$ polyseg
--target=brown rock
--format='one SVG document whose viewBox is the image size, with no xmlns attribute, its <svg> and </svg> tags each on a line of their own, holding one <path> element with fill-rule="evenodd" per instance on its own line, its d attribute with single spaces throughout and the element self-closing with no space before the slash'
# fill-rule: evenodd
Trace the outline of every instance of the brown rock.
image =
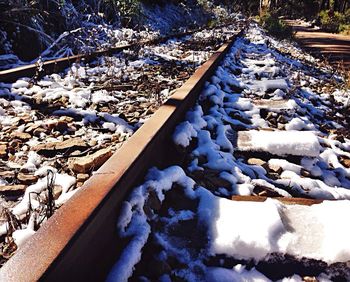
<svg viewBox="0 0 350 282">
<path fill-rule="evenodd" d="M 3 194 L 14 194 L 12 193 L 19 194 L 23 194 L 25 192 L 26 186 L 27 185 L 3 185 L 5 186 L 0 186 L 0 193 Z"/>
<path fill-rule="evenodd" d="M 32 148 L 34 150 L 38 152 L 39 153 L 44 153 L 48 151 L 66 151 L 68 150 L 73 151 L 79 149 L 83 149 L 88 147 L 87 143 L 83 140 L 79 138 L 71 138 L 73 139 L 69 139 L 62 142 L 53 142 L 42 144 L 40 144 Z"/>
<path fill-rule="evenodd" d="M 312 174 L 308 171 L 302 168 L 300 172 L 303 177 L 310 177 L 311 175 Z"/>
<path fill-rule="evenodd" d="M 28 185 L 30 185 L 36 182 L 37 182 L 38 178 L 37 176 L 29 174 L 21 173 L 19 173 L 17 177 L 18 180 L 22 183 Z"/>
<path fill-rule="evenodd" d="M 26 125 L 28 126 L 26 126 L 24 131 L 27 133 L 32 133 L 36 128 L 40 127 L 40 124 L 30 123 L 28 124 Z"/>
<path fill-rule="evenodd" d="M 10 141 L 8 145 L 9 145 L 7 149 L 8 149 L 8 151 L 12 153 L 16 151 L 21 145 L 22 144 L 21 140 L 17 139 L 14 139 Z"/>
<path fill-rule="evenodd" d="M 151 109 L 153 108 L 149 108 L 142 114 L 145 116 L 153 114 L 155 112 Z"/>
<path fill-rule="evenodd" d="M 46 133 L 44 134 L 48 133 L 48 130 L 44 128 L 40 127 L 38 127 L 33 130 L 33 135 L 38 137 L 42 134 L 40 133 Z"/>
<path fill-rule="evenodd" d="M 15 131 L 16 132 L 12 132 L 10 136 L 13 138 L 22 140 L 23 141 L 27 141 L 33 137 L 28 133 Z"/>
<path fill-rule="evenodd" d="M 348 158 L 346 158 L 342 157 L 340 161 L 346 168 L 350 168 L 350 159 Z"/>
<path fill-rule="evenodd" d="M 3 144 L 1 145 L 0 146 L 0 158 L 5 158 L 7 155 L 7 145 Z"/>
<path fill-rule="evenodd" d="M 63 121 L 67 123 L 70 123 L 74 121 L 74 118 L 67 116 L 62 116 L 58 119 L 61 121 Z"/>
<path fill-rule="evenodd" d="M 74 172 L 84 173 L 90 171 L 91 169 L 95 169 L 99 167 L 106 161 L 107 161 L 112 154 L 112 152 L 111 148 L 106 148 L 98 151 L 90 155 L 82 157 L 70 159 L 69 166 Z"/>
<path fill-rule="evenodd" d="M 55 200 L 57 200 L 62 193 L 62 187 L 59 185 L 55 185 L 53 191 L 53 195 Z"/>
<path fill-rule="evenodd" d="M 247 161 L 248 164 L 253 165 L 263 166 L 267 163 L 266 162 L 260 159 L 256 158 L 249 158 Z"/>
<path fill-rule="evenodd" d="M 282 167 L 277 165 L 269 164 L 268 165 L 268 169 L 269 171 L 274 173 L 281 174 L 283 171 Z"/>
<path fill-rule="evenodd" d="M 281 115 L 279 115 L 277 119 L 278 124 L 279 123 L 283 123 L 283 124 L 287 123 L 287 118 L 286 120 L 285 116 Z"/>
<path fill-rule="evenodd" d="M 0 172 L 0 177 L 6 180 L 13 180 L 15 176 L 15 172 L 13 171 L 4 171 Z"/>
<path fill-rule="evenodd" d="M 81 182 L 85 181 L 90 177 L 89 174 L 86 174 L 80 173 L 78 174 L 77 175 L 77 181 L 83 181 Z"/>
<path fill-rule="evenodd" d="M 51 122 L 45 125 L 46 129 L 47 127 L 49 131 L 53 130 L 61 132 L 65 132 L 68 128 L 68 123 L 66 121 L 62 120 L 57 120 L 52 122 Z"/>
</svg>

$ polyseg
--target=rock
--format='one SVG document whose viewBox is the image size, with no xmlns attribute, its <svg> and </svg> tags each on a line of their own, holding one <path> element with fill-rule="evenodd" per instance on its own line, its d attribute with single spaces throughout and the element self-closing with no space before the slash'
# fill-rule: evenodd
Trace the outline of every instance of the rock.
<svg viewBox="0 0 350 282">
<path fill-rule="evenodd" d="M 247 161 L 248 164 L 253 165 L 263 166 L 266 165 L 266 162 L 260 159 L 256 158 L 249 158 Z"/>
<path fill-rule="evenodd" d="M 191 176 L 197 183 L 198 184 L 211 190 L 215 190 L 221 187 L 230 190 L 232 189 L 232 184 L 228 181 L 224 179 L 219 176 L 220 172 L 213 170 L 207 169 L 203 171 L 199 170 L 195 171 L 191 174 Z"/>
<path fill-rule="evenodd" d="M 64 121 L 62 122 L 70 123 L 74 121 L 74 118 L 67 116 L 61 116 L 59 119 L 59 121 Z"/>
<path fill-rule="evenodd" d="M 311 173 L 303 168 L 302 168 L 300 172 L 303 177 L 308 177 L 308 179 L 311 175 Z"/>
<path fill-rule="evenodd" d="M 346 168 L 350 168 L 350 159 L 348 158 L 342 157 L 340 160 L 340 161 Z"/>
<path fill-rule="evenodd" d="M 77 179 L 78 183 L 79 181 L 81 182 L 85 181 L 90 177 L 89 174 L 86 174 L 81 173 L 77 174 Z"/>
<path fill-rule="evenodd" d="M 0 177 L 6 180 L 10 180 L 11 181 L 13 180 L 15 176 L 15 172 L 13 171 L 4 171 L 0 172 Z"/>
<path fill-rule="evenodd" d="M 62 120 L 54 120 L 45 125 L 45 126 L 49 131 L 53 130 L 58 131 L 62 133 L 66 131 L 67 131 L 68 127 L 68 123 L 66 121 Z"/>
<path fill-rule="evenodd" d="M 85 173 L 91 170 L 92 169 L 96 169 L 102 165 L 105 161 L 107 161 L 112 154 L 112 149 L 110 148 L 106 148 L 100 150 L 96 152 L 91 155 L 71 159 L 69 163 L 69 168 L 70 168 L 74 171 L 80 173 Z"/>
<path fill-rule="evenodd" d="M 0 147 L 0 158 L 2 158 L 2 159 L 6 157 L 7 155 L 7 145 L 5 144 L 1 144 Z"/>
<path fill-rule="evenodd" d="M 85 149 L 89 146 L 88 145 L 85 141 L 79 138 L 73 138 L 60 142 L 51 142 L 43 144 L 39 144 L 39 145 L 33 147 L 32 149 L 40 154 L 44 154 L 49 153 L 51 152 L 55 154 L 59 151 L 68 151 L 72 152 L 72 151 L 81 149 Z"/>
<path fill-rule="evenodd" d="M 55 200 L 57 200 L 62 193 L 62 187 L 59 185 L 55 185 L 53 191 L 53 195 Z"/>
<path fill-rule="evenodd" d="M 269 187 L 262 185 L 255 185 L 253 192 L 259 196 L 272 197 L 280 197 L 283 195 L 280 195 L 280 194 Z"/>
<path fill-rule="evenodd" d="M 155 112 L 151 109 L 153 108 L 149 108 L 141 115 L 143 116 L 147 116 L 152 114 Z"/>
<path fill-rule="evenodd" d="M 288 122 L 288 121 L 285 116 L 281 115 L 279 115 L 277 119 L 278 124 L 279 123 L 283 123 L 284 124 Z"/>
<path fill-rule="evenodd" d="M 0 186 L 0 194 L 10 195 L 15 194 L 22 194 L 24 193 L 27 186 L 25 185 L 3 185 L 5 186 Z"/>
<path fill-rule="evenodd" d="M 281 166 L 269 163 L 267 166 L 268 167 L 268 171 L 273 173 L 280 174 L 284 171 L 283 170 Z"/>
<path fill-rule="evenodd" d="M 17 177 L 18 180 L 22 183 L 28 185 L 30 185 L 36 182 L 37 182 L 38 178 L 37 176 L 29 174 L 21 173 L 19 173 Z"/>
<path fill-rule="evenodd" d="M 21 140 L 17 139 L 15 139 L 11 140 L 8 144 L 8 151 L 13 152 L 14 152 L 20 147 L 22 143 Z"/>
<path fill-rule="evenodd" d="M 97 143 L 98 143 L 96 139 L 90 139 L 88 143 L 89 146 L 93 147 L 97 145 Z"/>
<path fill-rule="evenodd" d="M 29 133 L 14 131 L 16 132 L 12 132 L 10 136 L 15 139 L 18 139 L 23 141 L 27 141 L 31 139 L 32 137 Z"/>
<path fill-rule="evenodd" d="M 40 124 L 30 123 L 28 124 L 27 124 L 24 131 L 27 133 L 31 133 L 36 129 L 40 127 Z"/>
<path fill-rule="evenodd" d="M 43 133 L 46 133 L 44 134 L 48 133 L 48 130 L 44 128 L 40 127 L 37 127 L 37 128 L 33 130 L 33 135 L 39 137 L 41 137 L 39 136 Z"/>
</svg>

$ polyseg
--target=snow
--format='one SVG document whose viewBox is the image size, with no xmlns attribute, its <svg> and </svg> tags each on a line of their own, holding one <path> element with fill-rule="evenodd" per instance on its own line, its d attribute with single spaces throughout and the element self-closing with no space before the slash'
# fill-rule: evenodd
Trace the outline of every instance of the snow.
<svg viewBox="0 0 350 282">
<path fill-rule="evenodd" d="M 319 156 L 321 148 L 316 135 L 310 132 L 303 132 L 291 130 L 292 131 L 261 131 L 254 130 L 246 132 L 238 132 L 238 149 L 245 151 L 249 150 L 254 151 L 265 151 L 275 155 L 282 155 L 280 156 L 289 155 L 304 156 L 315 157 Z"/>
<path fill-rule="evenodd" d="M 194 181 L 186 176 L 181 168 L 174 166 L 161 171 L 154 168 L 150 170 L 148 175 L 146 176 L 147 182 L 141 186 L 137 187 L 130 196 L 128 201 L 124 201 L 118 221 L 117 228 L 121 237 L 131 237 L 132 239 L 128 245 L 123 251 L 120 260 L 114 265 L 112 270 L 109 274 L 107 281 L 115 281 L 117 276 L 119 281 L 127 281 L 131 274 L 132 274 L 134 265 L 141 259 L 141 250 L 146 243 L 151 230 L 144 209 L 145 202 L 149 196 L 150 191 L 154 191 L 161 202 L 164 200 L 164 193 L 172 188 L 173 183 L 177 183 L 185 187 L 189 195 L 191 195 L 190 191 L 193 187 Z"/>
<path fill-rule="evenodd" d="M 286 90 L 288 89 L 288 85 L 286 80 L 284 79 L 277 79 L 275 80 L 265 80 L 259 81 L 254 84 L 253 83 L 252 89 L 256 90 L 260 90 L 265 92 L 269 90 Z"/>
<path fill-rule="evenodd" d="M 182 168 L 175 168 L 190 184 L 186 189 L 186 184 L 180 185 L 185 193 L 177 201 L 186 203 L 186 208 L 179 209 L 163 205 L 160 213 L 156 208 L 143 214 L 154 230 L 146 232 L 149 241 L 162 251 L 154 256 L 167 263 L 170 257 L 177 257 L 180 264 L 187 266 L 181 269 L 171 266 L 171 275 L 167 272 L 158 278 L 162 281 L 170 281 L 174 276 L 191 281 L 271 281 L 265 275 L 254 268 L 259 262 L 266 262 L 271 254 L 287 255 L 300 260 L 304 258 L 323 261 L 329 264 L 347 262 L 350 258 L 350 246 L 347 239 L 350 234 L 350 228 L 344 223 L 343 216 L 350 211 L 350 170 L 343 160 L 350 158 L 350 141 L 336 130 L 346 130 L 347 126 L 342 113 L 345 101 L 340 105 L 334 105 L 326 91 L 320 92 L 318 85 L 332 76 L 326 70 L 319 72 L 303 63 L 316 63 L 312 57 L 302 54 L 303 61 L 291 56 L 286 56 L 280 50 L 286 49 L 300 57 L 301 51 L 288 43 L 282 43 L 267 36 L 253 23 L 245 36 L 248 40 L 238 39 L 213 76 L 208 79 L 195 106 L 187 113 L 185 118 L 175 129 L 173 135 L 174 143 L 185 148 L 184 153 L 185 161 Z M 288 205 L 273 199 L 268 199 L 264 202 L 238 202 L 229 200 L 232 195 L 252 196 L 261 192 L 264 195 L 276 194 L 282 197 L 302 197 L 332 200 L 310 206 Z M 171 191 L 171 177 L 153 169 L 156 190 L 160 203 Z M 175 234 L 178 228 L 186 230 L 186 222 L 194 223 L 193 231 L 205 241 L 201 246 L 200 240 L 194 244 L 189 233 L 183 239 Z M 131 203 L 118 224 L 118 230 L 126 230 L 136 215 Z M 148 194 L 137 188 L 131 198 L 145 206 L 149 198 Z M 132 254 L 135 262 L 139 260 L 142 247 L 149 245 L 141 233 L 137 247 L 140 253 Z M 331 281 L 333 273 L 321 271 L 315 277 L 321 281 Z M 281 281 L 302 281 L 303 277 L 296 274 L 290 277 L 280 277 Z M 251 158 L 261 158 L 260 165 L 253 165 L 247 161 Z M 228 266 L 230 259 L 234 261 L 241 260 L 239 264 Z M 128 275 L 139 275 L 131 272 L 132 266 L 130 262 Z M 196 203 L 188 207 L 189 199 Z M 150 183 L 148 179 L 141 187 Z M 162 184 L 161 177 L 167 178 Z M 150 278 L 145 274 L 144 279 Z"/>
<path fill-rule="evenodd" d="M 177 126 L 173 135 L 173 139 L 175 143 L 175 144 L 180 145 L 184 147 L 187 147 L 192 139 L 192 137 L 197 137 L 197 131 L 195 131 L 192 125 L 192 124 L 187 121 L 182 123 Z"/>
<path fill-rule="evenodd" d="M 263 259 L 270 253 L 284 253 L 298 257 L 304 257 L 322 260 L 328 263 L 345 262 L 350 259 L 350 245 L 345 243 L 350 233 L 350 227 L 341 220 L 334 220 L 350 212 L 350 201 L 328 201 L 312 206 L 284 205 L 276 200 L 268 199 L 264 202 L 236 202 L 214 196 L 204 188 L 198 191 L 200 198 L 199 215 L 203 223 L 208 223 L 210 241 L 209 246 L 209 251 L 212 255 L 217 254 L 224 254 L 241 259 L 254 259 L 258 261 Z"/>
<path fill-rule="evenodd" d="M 233 282 L 231 281 L 240 282 L 248 282 L 246 281 L 263 282 L 270 281 L 269 279 L 262 274 L 256 270 L 254 268 L 250 270 L 246 270 L 244 266 L 239 264 L 232 268 L 234 269 L 229 269 L 217 267 L 210 267 L 206 270 L 208 271 L 206 275 L 206 281 L 217 282 Z"/>
<path fill-rule="evenodd" d="M 40 198 L 39 195 L 42 192 L 48 187 L 49 179 L 48 172 L 44 173 L 43 168 L 38 171 L 37 175 L 44 175 L 44 177 L 39 179 L 35 184 L 31 185 L 26 188 L 25 193 L 22 200 L 11 210 L 13 214 L 19 217 L 23 217 L 29 209 L 29 205 L 36 207 L 38 207 Z M 67 200 L 67 193 L 71 187 L 75 185 L 76 181 L 76 178 L 67 174 L 63 174 L 55 173 L 55 170 L 53 170 L 54 175 L 53 178 L 53 185 L 61 186 L 62 190 L 62 195 L 56 200 L 61 202 L 60 198 L 66 198 L 63 202 Z M 51 168 L 46 167 L 47 171 Z M 70 197 L 74 194 L 69 194 Z"/>
</svg>

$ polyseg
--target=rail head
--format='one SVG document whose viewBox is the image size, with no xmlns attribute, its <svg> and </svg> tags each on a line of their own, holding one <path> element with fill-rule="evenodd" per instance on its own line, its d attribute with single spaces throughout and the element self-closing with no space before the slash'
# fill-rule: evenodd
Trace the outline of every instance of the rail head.
<svg viewBox="0 0 350 282">
<path fill-rule="evenodd" d="M 167 164 L 171 136 L 175 126 L 182 120 L 185 114 L 194 104 L 205 82 L 213 74 L 221 60 L 230 49 L 236 38 L 242 35 L 243 29 L 228 44 L 224 44 L 207 62 L 203 64 L 185 84 L 175 92 L 165 104 L 99 169 L 72 198 L 51 217 L 18 251 L 0 270 L 0 281 L 34 281 L 41 280 L 60 281 L 64 280 L 95 281 L 102 280 L 118 256 L 118 250 L 123 244 L 116 239 L 115 227 L 118 214 L 117 209 L 131 189 L 141 182 L 148 168 L 153 165 L 163 166 Z"/>
</svg>

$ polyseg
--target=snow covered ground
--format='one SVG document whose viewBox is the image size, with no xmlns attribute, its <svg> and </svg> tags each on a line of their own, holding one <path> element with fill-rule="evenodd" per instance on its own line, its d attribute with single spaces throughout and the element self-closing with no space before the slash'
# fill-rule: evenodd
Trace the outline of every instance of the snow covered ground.
<svg viewBox="0 0 350 282">
<path fill-rule="evenodd" d="M 0 83 L 0 198 L 1 220 L 0 231 L 2 252 L 4 260 L 30 236 L 34 233 L 54 210 L 64 204 L 91 175 L 149 118 L 169 95 L 185 81 L 220 45 L 237 32 L 239 25 L 233 25 L 228 27 L 202 31 L 179 39 L 172 39 L 163 44 L 142 47 L 117 53 L 113 56 L 104 56 L 89 64 L 82 62 L 74 64 L 63 73 L 48 75 L 38 81 L 28 78 L 22 78 L 13 83 Z"/>
<path fill-rule="evenodd" d="M 344 217 L 350 211 L 350 178 L 349 89 L 339 87 L 342 78 L 333 75 L 330 69 L 316 67 L 317 62 L 294 46 L 286 42 L 280 42 L 268 36 L 255 23 L 251 25 L 245 36 L 237 40 L 230 52 L 205 86 L 196 104 L 174 131 L 173 139 L 183 157 L 184 162 L 162 170 L 151 168 L 145 183 L 135 189 L 124 203 L 117 225 L 118 236 L 131 240 L 109 274 L 108 281 L 228 281 L 350 281 L 350 246 L 348 238 L 350 231 Z M 237 202 L 230 199 L 234 195 L 257 195 L 271 197 L 294 197 L 324 199 L 323 203 L 311 206 L 287 205 L 273 199 L 268 199 L 264 202 Z"/>
</svg>

